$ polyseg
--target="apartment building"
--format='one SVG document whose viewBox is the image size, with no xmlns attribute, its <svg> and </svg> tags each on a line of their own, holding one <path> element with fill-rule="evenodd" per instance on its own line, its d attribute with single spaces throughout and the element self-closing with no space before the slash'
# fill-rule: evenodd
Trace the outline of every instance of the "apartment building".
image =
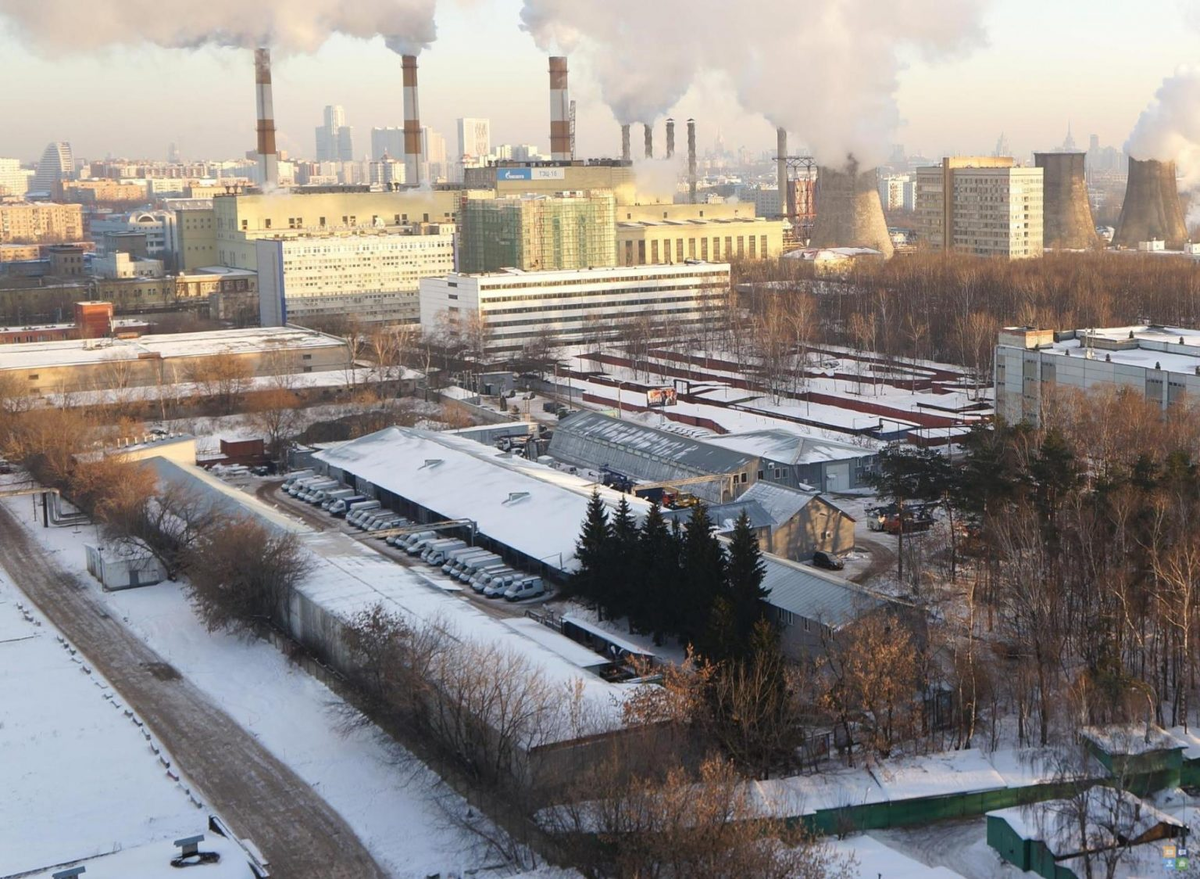
<svg viewBox="0 0 1200 879">
<path fill-rule="evenodd" d="M 75 204 L 69 205 L 53 203 L 0 202 L 0 243 L 27 243 L 77 241 L 83 237 L 83 218 L 81 205 Z"/>
<path fill-rule="evenodd" d="M 940 166 L 917 168 L 915 202 L 919 239 L 934 250 L 951 249 L 960 253 L 1011 259 L 1034 258 L 1043 256 L 1043 173 L 1041 168 L 1017 167 L 1011 157 L 946 157 Z"/>
</svg>

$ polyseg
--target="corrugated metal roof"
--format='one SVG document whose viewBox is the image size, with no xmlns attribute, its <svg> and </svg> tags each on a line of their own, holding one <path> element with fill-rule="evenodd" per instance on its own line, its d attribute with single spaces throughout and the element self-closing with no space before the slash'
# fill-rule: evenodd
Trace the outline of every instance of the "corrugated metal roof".
<svg viewBox="0 0 1200 879">
<path fill-rule="evenodd" d="M 607 465 L 636 478 L 658 480 L 677 478 L 683 473 L 690 475 L 724 474 L 738 471 L 757 460 L 756 456 L 702 442 L 651 427 L 589 411 L 580 411 L 557 424 L 550 448 L 550 454 L 575 464 L 595 468 Z"/>
<path fill-rule="evenodd" d="M 835 440 L 806 436 L 800 433 L 778 428 L 764 429 L 708 438 L 707 443 L 732 451 L 758 456 L 776 462 L 792 465 L 800 465 L 875 456 L 877 450 Z"/>
<path fill-rule="evenodd" d="M 771 605 L 836 629 L 864 614 L 893 601 L 886 596 L 873 592 L 844 579 L 804 565 L 773 556 L 764 556 L 763 560 L 766 571 L 763 584 L 769 593 L 768 601 Z"/>
<path fill-rule="evenodd" d="M 741 495 L 741 500 L 757 502 L 762 507 L 776 524 L 783 524 L 793 517 L 818 495 L 816 494 L 799 491 L 782 486 L 760 481 L 754 484 Z"/>
<path fill-rule="evenodd" d="M 747 514 L 752 528 L 772 528 L 777 524 L 768 511 L 755 501 L 747 501 L 744 497 L 740 500 L 730 503 L 707 506 L 707 511 L 717 533 L 722 534 L 732 532 L 734 524 L 744 510 Z M 662 511 L 664 518 L 668 521 L 678 520 L 685 524 L 690 518 L 692 510 L 685 508 Z"/>
</svg>

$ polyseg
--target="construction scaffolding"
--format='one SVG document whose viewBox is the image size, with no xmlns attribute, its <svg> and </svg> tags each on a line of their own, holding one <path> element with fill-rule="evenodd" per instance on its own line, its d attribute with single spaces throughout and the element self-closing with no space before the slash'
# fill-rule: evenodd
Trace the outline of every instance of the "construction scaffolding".
<svg viewBox="0 0 1200 879">
<path fill-rule="evenodd" d="M 615 203 L 612 193 L 606 191 L 566 195 L 466 199 L 461 213 L 460 270 L 467 273 L 489 272 L 509 267 L 530 271 L 547 270 L 569 270 L 616 264 Z"/>
</svg>

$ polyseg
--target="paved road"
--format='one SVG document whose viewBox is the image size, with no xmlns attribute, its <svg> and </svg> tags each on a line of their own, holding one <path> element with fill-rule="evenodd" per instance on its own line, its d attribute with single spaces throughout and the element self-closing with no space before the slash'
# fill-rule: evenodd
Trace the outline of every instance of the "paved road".
<svg viewBox="0 0 1200 879">
<path fill-rule="evenodd" d="M 861 534 L 856 534 L 856 548 L 861 549 L 865 548 L 871 553 L 871 559 L 869 565 L 865 569 L 854 575 L 849 579 L 864 585 L 870 585 L 870 581 L 878 576 L 895 570 L 897 551 L 882 540 Z"/>
<path fill-rule="evenodd" d="M 251 837 L 270 861 L 273 875 L 281 877 L 313 876 L 364 879 L 386 876 L 342 818 L 316 793 L 201 692 L 107 612 L 103 602 L 61 567 L 28 535 L 8 510 L 0 505 L 0 561 L 14 582 L 65 636 L 75 644 L 149 726 L 197 788 L 239 835 Z"/>
</svg>

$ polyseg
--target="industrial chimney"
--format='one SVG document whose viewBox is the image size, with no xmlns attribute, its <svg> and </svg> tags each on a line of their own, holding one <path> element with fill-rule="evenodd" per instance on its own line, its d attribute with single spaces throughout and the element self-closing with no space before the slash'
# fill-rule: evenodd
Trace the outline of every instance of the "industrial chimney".
<svg viewBox="0 0 1200 879">
<path fill-rule="evenodd" d="M 1116 246 L 1135 247 L 1141 242 L 1156 239 L 1164 241 L 1168 249 L 1181 249 L 1187 238 L 1186 225 L 1176 181 L 1176 169 L 1174 161 L 1140 160 L 1130 158 L 1126 193 L 1113 241 Z"/>
<path fill-rule="evenodd" d="M 568 74 L 567 57 L 554 56 L 549 59 L 550 89 L 550 107 L 551 129 L 550 136 L 551 156 L 554 161 L 568 161 L 572 158 L 570 144 L 571 140 L 568 87 Z"/>
<path fill-rule="evenodd" d="M 1098 241 L 1090 206 L 1085 178 L 1085 154 L 1081 152 L 1051 152 L 1047 153 L 1035 153 L 1035 165 L 1043 169 L 1044 200 L 1043 205 L 1044 227 L 1044 246 L 1048 248 L 1069 249 L 1089 249 L 1095 247 Z"/>
<path fill-rule="evenodd" d="M 666 119 L 666 158 L 671 160 L 675 151 L 675 124 L 673 118 Z"/>
<path fill-rule="evenodd" d="M 653 147 L 653 130 L 652 123 L 643 123 L 644 137 L 644 157 L 648 159 L 653 158 L 654 154 Z"/>
<path fill-rule="evenodd" d="M 258 48 L 255 52 L 256 97 L 257 113 L 257 158 L 260 181 L 264 189 L 275 188 L 278 184 L 278 157 L 275 139 L 270 52 L 269 48 Z"/>
<path fill-rule="evenodd" d="M 695 205 L 697 196 L 697 166 L 696 143 L 696 133 L 695 120 L 690 118 L 687 121 L 688 161 L 689 202 Z"/>
<path fill-rule="evenodd" d="M 422 135 L 419 114 L 417 59 L 412 55 L 402 55 L 404 127 L 403 131 L 404 143 L 405 180 L 407 185 L 415 187 L 421 185 L 422 145 Z"/>
<path fill-rule="evenodd" d="M 788 145 L 788 135 L 785 128 L 779 127 L 777 131 L 777 181 L 780 204 L 780 216 L 790 216 L 789 203 L 795 199 L 788 199 L 788 174 L 787 167 Z"/>
<path fill-rule="evenodd" d="M 622 155 L 622 160 L 627 163 L 632 161 L 631 152 L 631 124 L 621 124 Z"/>
<path fill-rule="evenodd" d="M 859 172 L 857 162 L 851 157 L 843 170 L 820 167 L 818 173 L 815 217 L 810 244 L 814 247 L 868 247 L 882 252 L 886 258 L 891 258 L 894 250 L 887 228 L 878 191 L 876 169 Z"/>
</svg>

